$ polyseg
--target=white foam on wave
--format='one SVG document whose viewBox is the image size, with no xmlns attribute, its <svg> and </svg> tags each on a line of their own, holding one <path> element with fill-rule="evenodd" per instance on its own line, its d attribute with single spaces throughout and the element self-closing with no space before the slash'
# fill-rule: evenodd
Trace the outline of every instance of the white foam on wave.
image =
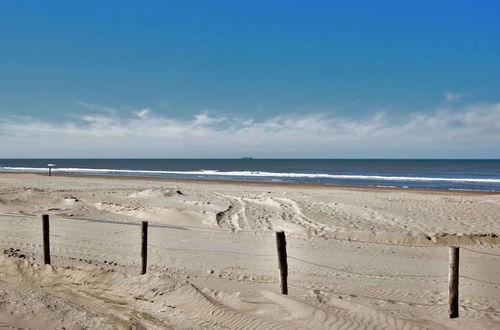
<svg viewBox="0 0 500 330">
<path fill-rule="evenodd" d="M 181 175 L 212 176 L 245 177 L 267 177 L 274 178 L 278 177 L 289 178 L 317 178 L 340 179 L 364 180 L 399 181 L 416 182 L 414 181 L 425 182 L 457 182 L 480 183 L 500 183 L 500 178 L 490 178 L 486 179 L 478 178 L 454 178 L 432 177 L 417 177 L 395 176 L 365 175 L 344 175 L 330 174 L 298 173 L 265 172 L 259 171 L 224 171 L 210 170 L 188 171 L 145 170 L 109 169 L 73 168 L 53 168 L 52 172 L 79 173 L 96 173 L 119 174 L 141 174 L 146 175 L 151 174 L 162 175 L 160 174 Z M 18 172 L 46 172 L 48 168 L 20 167 L 0 167 L 0 170 Z"/>
</svg>

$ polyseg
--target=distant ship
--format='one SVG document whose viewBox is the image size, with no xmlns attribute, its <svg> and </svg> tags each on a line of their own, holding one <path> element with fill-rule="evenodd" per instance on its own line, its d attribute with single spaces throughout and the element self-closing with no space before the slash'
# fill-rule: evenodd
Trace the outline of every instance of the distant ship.
<svg viewBox="0 0 500 330">
<path fill-rule="evenodd" d="M 255 158 L 251 157 L 241 157 L 242 160 L 252 160 Z"/>
</svg>

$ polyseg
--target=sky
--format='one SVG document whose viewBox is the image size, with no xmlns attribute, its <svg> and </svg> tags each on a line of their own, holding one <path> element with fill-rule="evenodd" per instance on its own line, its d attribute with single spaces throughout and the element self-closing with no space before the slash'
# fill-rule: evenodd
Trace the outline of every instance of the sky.
<svg viewBox="0 0 500 330">
<path fill-rule="evenodd" d="M 500 158 L 500 3 L 496 1 L 202 1 L 25 1 L 0 1 L 0 158 L 199 158 L 229 158 L 245 156 L 272 158 Z"/>
</svg>

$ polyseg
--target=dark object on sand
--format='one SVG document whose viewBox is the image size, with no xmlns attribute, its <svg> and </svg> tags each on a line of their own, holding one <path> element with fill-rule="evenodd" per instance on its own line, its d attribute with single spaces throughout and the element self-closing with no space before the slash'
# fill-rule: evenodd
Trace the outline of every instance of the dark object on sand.
<svg viewBox="0 0 500 330">
<path fill-rule="evenodd" d="M 459 247 L 450 247 L 449 250 L 449 294 L 448 298 L 449 306 L 449 314 L 450 318 L 455 318 L 459 317 Z"/>
<path fill-rule="evenodd" d="M 50 246 L 49 225 L 49 215 L 45 214 L 43 215 L 42 216 L 42 220 L 43 238 L 43 242 L 44 260 L 44 264 L 46 264 L 50 265 L 51 264 L 50 251 Z"/>
<path fill-rule="evenodd" d="M 147 266 L 147 255 L 148 227 L 148 223 L 147 221 L 143 221 L 141 225 L 141 258 L 142 264 L 141 275 L 142 275 L 146 274 Z"/>
<path fill-rule="evenodd" d="M 282 231 L 276 233 L 276 237 L 277 251 L 279 263 L 280 276 L 281 284 L 281 293 L 287 295 L 288 293 L 287 281 L 288 273 L 287 259 L 286 246 L 286 242 L 285 233 Z"/>
</svg>

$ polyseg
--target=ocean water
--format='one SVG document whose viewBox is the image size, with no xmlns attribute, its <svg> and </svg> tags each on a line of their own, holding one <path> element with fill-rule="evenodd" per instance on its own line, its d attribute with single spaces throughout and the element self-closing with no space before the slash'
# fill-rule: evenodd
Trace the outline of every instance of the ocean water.
<svg viewBox="0 0 500 330">
<path fill-rule="evenodd" d="M 289 182 L 363 186 L 380 186 L 443 189 L 500 191 L 500 160 L 356 160 L 338 159 L 334 160 L 318 159 L 4 159 L 0 159 L 0 171 L 19 172 L 47 172 L 47 163 L 57 164 L 52 173 L 92 174 L 184 178 L 277 182 Z"/>
</svg>

